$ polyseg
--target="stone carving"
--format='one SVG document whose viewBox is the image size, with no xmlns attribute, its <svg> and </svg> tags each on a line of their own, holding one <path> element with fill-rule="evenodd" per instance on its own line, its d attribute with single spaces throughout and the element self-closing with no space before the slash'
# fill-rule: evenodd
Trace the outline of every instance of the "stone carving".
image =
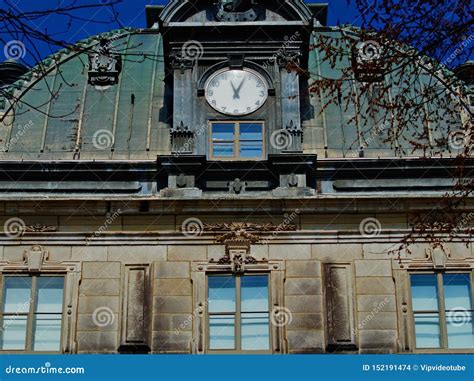
<svg viewBox="0 0 474 381">
<path fill-rule="evenodd" d="M 299 64 L 301 53 L 297 52 L 292 52 L 283 49 L 283 50 L 279 51 L 276 56 L 276 61 L 277 63 L 280 67 L 288 69 L 289 71 L 297 69 L 299 66 Z"/>
<path fill-rule="evenodd" d="M 252 256 L 247 253 L 247 250 L 229 250 L 229 252 L 224 255 L 217 263 L 220 264 L 227 264 L 231 266 L 231 271 L 234 273 L 243 273 L 245 270 L 245 265 L 250 264 L 255 264 L 259 262 Z"/>
<path fill-rule="evenodd" d="M 226 252 L 224 256 L 217 261 L 217 264 L 227 265 L 231 265 L 231 271 L 235 273 L 241 273 L 245 271 L 246 265 L 258 263 L 257 259 L 250 255 L 250 246 L 259 242 L 260 238 L 257 232 L 277 231 L 281 231 L 281 226 L 276 226 L 270 223 L 266 224 L 242 223 L 234 223 L 204 224 L 203 228 L 208 231 L 225 232 L 216 237 L 216 242 L 224 244 L 226 248 Z M 296 230 L 296 226 L 292 225 L 288 225 L 284 230 L 292 231 Z M 211 263 L 215 261 L 211 260 Z"/>
<path fill-rule="evenodd" d="M 194 65 L 195 60 L 191 56 L 183 55 L 185 54 L 172 53 L 170 59 L 171 57 L 171 64 L 174 69 L 178 69 L 181 70 L 182 75 L 186 69 L 192 69 Z"/>
<path fill-rule="evenodd" d="M 28 270 L 33 272 L 37 272 L 41 271 L 41 269 L 44 263 L 48 258 L 48 252 L 44 250 L 42 246 L 38 245 L 35 245 L 28 250 L 24 252 L 24 260 L 28 266 Z"/>
<path fill-rule="evenodd" d="M 178 125 L 174 126 L 170 131 L 171 140 L 172 146 L 172 151 L 176 153 L 176 152 L 183 153 L 192 153 L 193 149 L 194 133 L 189 128 L 182 120 Z"/>
<path fill-rule="evenodd" d="M 89 55 L 89 84 L 102 87 L 116 85 L 121 71 L 121 57 L 118 53 L 113 53 L 110 46 L 110 42 L 104 39 L 100 41 L 99 47 L 95 49 L 97 51 Z"/>
<path fill-rule="evenodd" d="M 446 267 L 446 264 L 448 259 L 448 255 L 440 248 L 433 248 L 429 250 L 429 252 L 430 256 L 433 263 L 434 268 L 440 268 L 442 269 Z"/>
<path fill-rule="evenodd" d="M 253 21 L 257 20 L 258 16 L 258 10 L 254 6 L 252 1 L 248 0 L 220 0 L 217 4 L 217 8 L 216 19 L 219 21 L 236 22 L 249 21 Z"/>
<path fill-rule="evenodd" d="M 25 233 L 36 233 L 53 232 L 57 231 L 57 226 L 45 225 L 38 223 L 35 224 L 31 225 L 27 225 L 24 230 Z"/>
<path fill-rule="evenodd" d="M 242 181 L 238 178 L 233 181 L 229 183 L 229 192 L 232 193 L 239 194 L 243 192 L 245 192 L 247 183 L 243 181 Z"/>
<path fill-rule="evenodd" d="M 291 187 L 297 187 L 298 185 L 298 177 L 295 173 L 291 173 L 287 178 L 288 186 Z"/>
<path fill-rule="evenodd" d="M 220 223 L 210 224 L 206 223 L 203 225 L 205 231 L 213 231 L 220 232 L 224 231 L 233 232 L 239 232 L 243 231 L 248 232 L 263 232 L 282 231 L 281 226 L 275 225 L 271 223 L 265 223 L 261 224 L 242 222 L 233 222 L 231 223 Z M 285 231 L 296 231 L 296 225 L 285 225 Z"/>
</svg>

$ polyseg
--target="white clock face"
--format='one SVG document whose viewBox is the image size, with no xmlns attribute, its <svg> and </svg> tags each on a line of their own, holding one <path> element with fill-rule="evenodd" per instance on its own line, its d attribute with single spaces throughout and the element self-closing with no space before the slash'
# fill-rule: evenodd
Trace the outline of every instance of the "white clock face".
<svg viewBox="0 0 474 381">
<path fill-rule="evenodd" d="M 238 70 L 231 70 L 227 69 L 218 72 L 209 78 L 205 86 L 206 98 L 210 106 L 220 113 L 228 115 L 238 116 L 250 114 L 262 107 L 268 98 L 268 86 L 266 80 L 256 72 L 250 69 Z"/>
</svg>

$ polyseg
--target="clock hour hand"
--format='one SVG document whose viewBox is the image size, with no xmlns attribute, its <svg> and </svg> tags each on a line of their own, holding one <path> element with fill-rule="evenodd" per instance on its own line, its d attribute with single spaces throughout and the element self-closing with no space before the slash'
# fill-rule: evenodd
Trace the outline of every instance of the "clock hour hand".
<svg viewBox="0 0 474 381">
<path fill-rule="evenodd" d="M 236 88 L 231 80 L 231 83 L 230 81 L 234 94 L 233 99 L 240 99 L 240 90 L 241 90 L 243 85 L 245 81 L 245 77 L 241 82 L 240 85 Z"/>
<path fill-rule="evenodd" d="M 233 99 L 240 99 L 240 97 L 239 93 L 240 89 L 235 87 L 232 81 L 230 81 L 233 91 L 234 92 Z"/>
</svg>

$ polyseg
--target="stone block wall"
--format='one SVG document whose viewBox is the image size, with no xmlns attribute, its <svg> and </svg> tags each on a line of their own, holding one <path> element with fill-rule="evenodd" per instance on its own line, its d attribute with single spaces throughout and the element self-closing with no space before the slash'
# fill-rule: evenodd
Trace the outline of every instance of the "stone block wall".
<svg viewBox="0 0 474 381">
<path fill-rule="evenodd" d="M 146 337 L 140 345 L 147 346 L 152 353 L 191 353 L 196 339 L 194 329 L 199 308 L 194 304 L 192 275 L 191 270 L 194 262 L 200 263 L 221 258 L 225 252 L 224 246 L 205 243 L 197 244 L 160 243 L 112 245 L 43 245 L 44 250 L 49 253 L 44 265 L 58 266 L 62 264 L 77 263 L 80 270 L 78 287 L 73 292 L 77 294 L 77 316 L 74 317 L 76 353 L 117 353 L 125 341 L 126 317 L 130 314 L 136 317 L 147 316 L 142 332 Z M 284 329 L 284 338 L 288 353 L 323 353 L 334 344 L 332 349 L 364 353 L 394 353 L 400 349 L 400 291 L 395 281 L 395 273 L 401 270 L 399 261 L 385 253 L 391 243 L 298 243 L 297 238 L 282 244 L 252 245 L 251 252 L 257 259 L 281 263 L 283 271 L 282 293 L 283 307 L 292 315 Z M 141 296 L 127 282 L 127 269 L 135 265 L 148 269 L 142 282 L 148 294 L 143 299 L 144 309 L 127 301 L 127 295 L 141 301 Z M 0 247 L 0 266 L 25 266 L 24 252 L 32 245 L 19 244 Z M 473 259 L 472 246 L 454 243 L 449 246 L 450 260 L 461 261 Z M 426 260 L 426 245 L 414 246 L 412 254 L 403 256 L 414 260 Z M 328 266 L 341 266 L 342 271 L 328 272 Z M 331 326 L 343 333 L 334 336 Z M 336 281 L 336 285 L 332 284 L 331 275 Z"/>
</svg>

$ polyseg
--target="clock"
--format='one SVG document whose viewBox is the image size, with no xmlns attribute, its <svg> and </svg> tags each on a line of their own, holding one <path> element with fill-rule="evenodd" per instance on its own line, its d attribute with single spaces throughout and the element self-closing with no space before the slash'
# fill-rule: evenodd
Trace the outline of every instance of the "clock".
<svg viewBox="0 0 474 381">
<path fill-rule="evenodd" d="M 239 116 L 250 114 L 261 108 L 265 103 L 268 97 L 268 85 L 266 80 L 260 74 L 253 70 L 246 68 L 242 70 L 228 69 L 221 70 L 210 76 L 205 85 L 205 91 L 206 99 L 210 106 L 218 112 L 226 115 Z"/>
</svg>

